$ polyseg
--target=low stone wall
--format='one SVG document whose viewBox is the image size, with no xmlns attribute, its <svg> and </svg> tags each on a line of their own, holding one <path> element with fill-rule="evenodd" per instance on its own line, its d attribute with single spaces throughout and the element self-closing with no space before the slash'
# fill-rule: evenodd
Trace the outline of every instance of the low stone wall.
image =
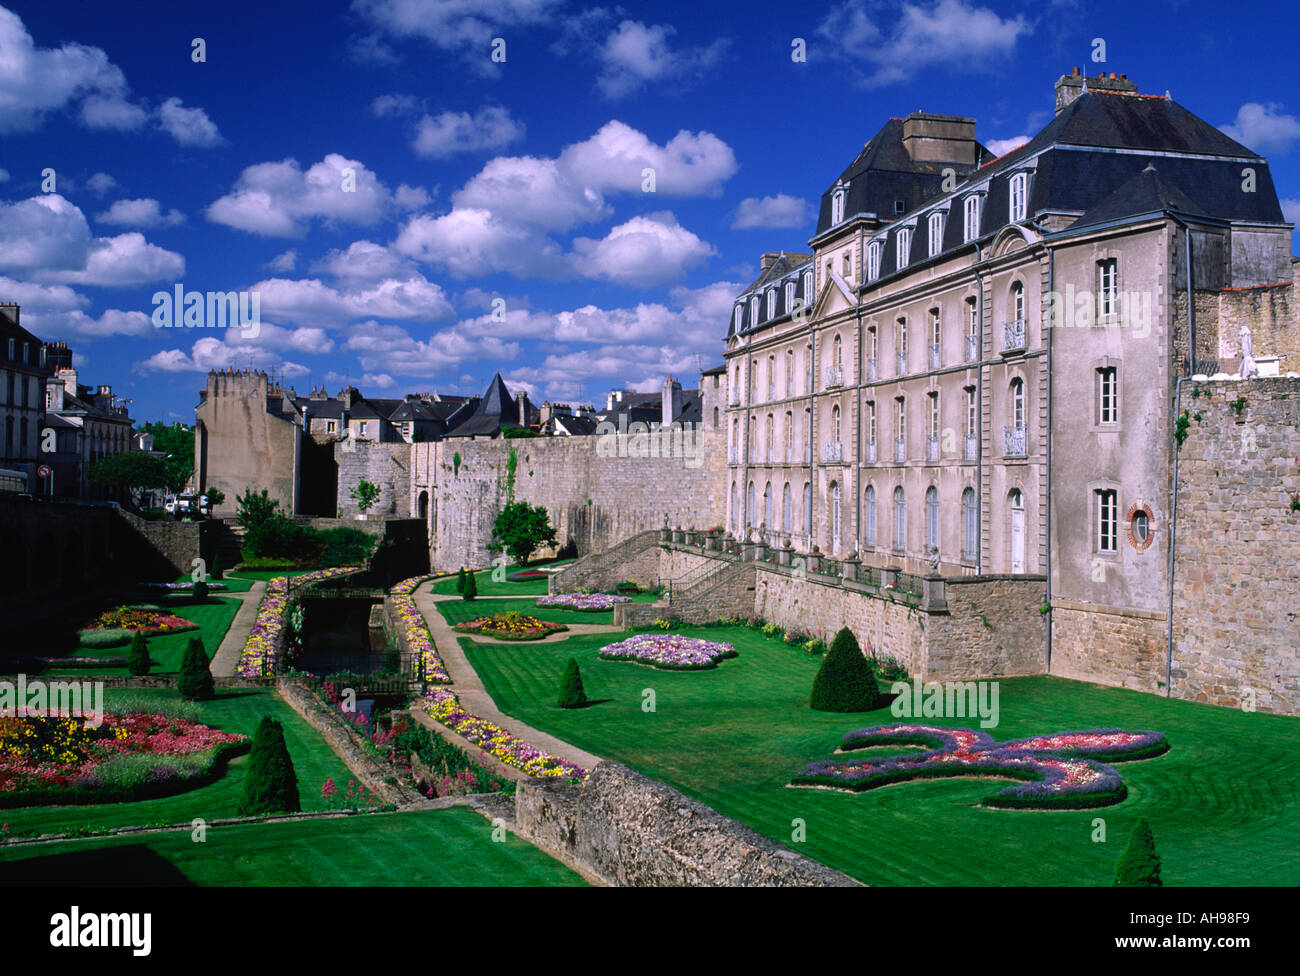
<svg viewBox="0 0 1300 976">
<path fill-rule="evenodd" d="M 118 537 L 114 540 L 115 554 L 121 549 L 123 561 L 132 565 L 143 578 L 171 579 L 180 573 L 189 574 L 194 570 L 193 560 L 197 558 L 211 559 L 215 532 L 208 520 L 190 521 L 163 520 L 148 521 L 122 509 L 117 509 Z M 165 576 L 170 569 L 171 577 Z"/>
<path fill-rule="evenodd" d="M 990 576 L 948 578 L 944 584 L 947 614 L 926 614 L 924 632 L 926 655 L 925 677 L 935 680 L 947 680 L 1036 675 L 1046 673 L 1046 621 L 1041 608 L 1046 596 L 1046 576 Z"/>
<path fill-rule="evenodd" d="M 1163 691 L 1167 654 L 1167 617 L 1162 613 L 1111 608 L 1054 600 L 1052 611 L 1053 630 L 1051 670 L 1053 675 L 1149 692 Z"/>
<path fill-rule="evenodd" d="M 573 868 L 619 886 L 859 886 L 859 882 L 779 844 L 679 792 L 618 763 L 599 762 L 581 787 L 534 781 L 521 783 L 517 792 L 515 826 L 520 835 Z"/>
<path fill-rule="evenodd" d="M 323 702 L 305 686 L 295 679 L 281 678 L 275 682 L 276 691 L 284 701 L 317 731 L 361 783 L 380 796 L 383 802 L 400 806 L 423 805 L 426 798 L 420 795 L 413 786 L 405 782 L 395 766 L 381 762 L 365 749 L 360 734 L 348 725 L 337 711 Z M 315 784 L 304 784 L 307 789 L 315 788 Z"/>
</svg>

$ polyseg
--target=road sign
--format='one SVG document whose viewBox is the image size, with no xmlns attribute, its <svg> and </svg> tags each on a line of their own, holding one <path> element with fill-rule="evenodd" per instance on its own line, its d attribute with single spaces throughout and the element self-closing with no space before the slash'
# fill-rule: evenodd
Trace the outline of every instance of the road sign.
<svg viewBox="0 0 1300 976">
<path fill-rule="evenodd" d="M 37 473 L 40 478 L 43 479 L 49 478 L 52 473 L 51 468 L 47 465 L 42 464 L 37 469 Z"/>
</svg>

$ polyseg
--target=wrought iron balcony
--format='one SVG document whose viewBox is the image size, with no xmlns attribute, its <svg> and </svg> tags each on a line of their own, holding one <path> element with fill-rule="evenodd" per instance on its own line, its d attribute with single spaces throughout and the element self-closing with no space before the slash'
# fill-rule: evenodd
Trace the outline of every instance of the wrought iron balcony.
<svg viewBox="0 0 1300 976">
<path fill-rule="evenodd" d="M 930 436 L 927 442 L 927 457 L 930 462 L 937 462 L 940 458 L 940 439 L 934 436 Z"/>
<path fill-rule="evenodd" d="M 1004 444 L 1003 456 L 1009 458 L 1023 458 L 1027 457 L 1026 429 L 1022 426 L 1018 427 L 1007 426 L 1003 428 L 1004 436 L 1003 440 Z"/>
<path fill-rule="evenodd" d="M 1024 318 L 1004 322 L 1003 352 L 1011 352 L 1022 351 L 1026 349 L 1026 331 Z"/>
<path fill-rule="evenodd" d="M 839 365 L 834 365 L 826 367 L 824 375 L 825 388 L 839 387 L 843 385 L 843 367 Z"/>
<path fill-rule="evenodd" d="M 841 462 L 843 459 L 843 443 L 833 442 L 824 443 L 823 458 L 824 462 Z"/>
<path fill-rule="evenodd" d="M 874 463 L 876 460 L 876 443 L 874 440 L 869 442 L 865 445 L 864 460 L 870 463 Z"/>
<path fill-rule="evenodd" d="M 978 341 L 977 336 L 971 335 L 965 336 L 965 358 L 967 362 L 974 362 L 978 360 Z"/>
<path fill-rule="evenodd" d="M 964 459 L 968 461 L 973 461 L 977 459 L 978 453 L 978 439 L 976 434 L 966 434 L 964 446 Z"/>
<path fill-rule="evenodd" d="M 905 438 L 896 438 L 895 443 L 895 461 L 900 463 L 906 461 L 906 445 Z"/>
</svg>

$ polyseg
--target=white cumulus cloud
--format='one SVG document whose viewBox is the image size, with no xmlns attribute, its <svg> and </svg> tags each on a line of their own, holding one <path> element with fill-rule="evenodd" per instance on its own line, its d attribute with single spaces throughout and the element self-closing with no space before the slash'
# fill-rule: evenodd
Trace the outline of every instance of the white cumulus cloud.
<svg viewBox="0 0 1300 976">
<path fill-rule="evenodd" d="M 805 199 L 784 194 L 759 198 L 753 197 L 743 199 L 739 205 L 732 225 L 732 229 L 769 228 L 795 228 L 805 225 L 811 218 L 811 208 Z"/>
<path fill-rule="evenodd" d="M 624 20 L 605 40 L 597 54 L 602 69 L 596 85 L 607 98 L 615 99 L 627 96 L 649 85 L 660 87 L 681 85 L 695 79 L 719 61 L 728 44 L 723 40 L 718 40 L 708 45 L 673 48 L 671 41 L 676 29 L 669 25 L 647 25 L 641 21 Z"/>
<path fill-rule="evenodd" d="M 164 214 L 159 201 L 151 198 L 140 198 L 136 199 L 122 199 L 114 202 L 107 211 L 98 215 L 96 219 L 101 222 L 120 225 L 142 227 L 175 226 L 185 222 L 185 214 L 173 208 Z"/>
<path fill-rule="evenodd" d="M 474 113 L 445 111 L 436 116 L 424 115 L 417 124 L 412 146 L 416 154 L 426 158 L 443 159 L 462 153 L 499 149 L 525 136 L 525 126 L 511 118 L 508 110 L 498 106 L 486 106 Z"/>
<path fill-rule="evenodd" d="M 1300 138 L 1300 118 L 1284 112 L 1281 103 L 1256 103 L 1252 102 L 1241 105 L 1234 122 L 1220 127 L 1226 135 L 1254 151 L 1262 153 L 1287 153 Z"/>
</svg>

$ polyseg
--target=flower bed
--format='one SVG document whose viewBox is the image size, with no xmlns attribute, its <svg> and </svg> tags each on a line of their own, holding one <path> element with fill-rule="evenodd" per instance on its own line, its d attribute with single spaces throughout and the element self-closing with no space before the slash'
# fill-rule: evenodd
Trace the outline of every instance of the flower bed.
<svg viewBox="0 0 1300 976">
<path fill-rule="evenodd" d="M 856 792 L 911 779 L 968 776 L 1009 778 L 1026 781 L 1003 789 L 981 801 L 984 806 L 1041 809 L 1082 809 L 1110 805 L 1122 801 L 1128 793 L 1119 772 L 1097 760 L 1126 761 L 1154 758 L 1170 748 L 1161 732 L 1114 729 L 1056 733 L 997 743 L 984 731 L 909 725 L 876 726 L 851 732 L 842 738 L 842 752 L 881 746 L 916 745 L 930 747 L 922 752 L 870 760 L 837 759 L 810 763 L 790 785 L 826 787 Z"/>
<path fill-rule="evenodd" d="M 611 610 L 615 604 L 631 602 L 629 597 L 599 593 L 574 593 L 548 595 L 539 598 L 536 605 L 540 607 L 560 608 L 585 612 L 598 612 Z"/>
<path fill-rule="evenodd" d="M 137 584 L 139 589 L 147 590 L 180 591 L 191 591 L 195 585 L 193 581 L 184 581 L 182 582 L 149 582 Z M 209 591 L 227 590 L 229 586 L 225 583 L 212 581 L 207 583 Z"/>
<path fill-rule="evenodd" d="M 598 654 L 601 659 L 631 661 L 666 670 L 700 670 L 716 668 L 720 660 L 738 656 L 734 645 L 671 634 L 638 634 L 622 641 L 603 647 Z"/>
<path fill-rule="evenodd" d="M 197 629 L 198 625 L 161 609 L 149 609 L 125 606 L 120 606 L 115 609 L 103 612 L 84 628 L 82 632 L 114 631 L 121 630 L 142 633 L 148 636 Z"/>
<path fill-rule="evenodd" d="M 496 725 L 464 711 L 455 695 L 447 690 L 432 687 L 419 703 L 431 717 L 501 761 L 534 777 L 584 780 L 588 772 L 581 767 L 540 751 Z"/>
<path fill-rule="evenodd" d="M 240 658 L 238 673 L 244 677 L 259 677 L 273 672 L 284 651 L 286 615 L 290 602 L 290 590 L 331 578 L 356 572 L 356 567 L 336 567 L 304 574 L 293 578 L 275 577 L 268 581 L 256 618 Z"/>
<path fill-rule="evenodd" d="M 543 620 L 514 611 L 480 617 L 454 625 L 453 629 L 459 632 L 476 633 L 507 641 L 527 641 L 543 639 L 551 634 L 569 630 L 564 624 Z"/>
<path fill-rule="evenodd" d="M 146 712 L 104 713 L 102 724 L 93 728 L 77 717 L 0 717 L 0 807 L 75 803 L 118 802 L 179 792 L 212 778 L 223 760 L 249 746 L 247 736 L 222 732 L 183 717 Z"/>
<path fill-rule="evenodd" d="M 424 618 L 410 595 L 420 584 L 443 574 L 426 574 L 401 581 L 390 589 L 390 604 L 398 622 L 399 637 L 412 656 L 414 673 L 417 677 L 422 674 L 427 681 L 445 684 L 451 683 L 451 679 L 436 649 Z"/>
<path fill-rule="evenodd" d="M 507 580 L 511 582 L 524 582 L 548 579 L 549 574 L 536 569 L 530 569 L 528 570 L 521 570 L 507 575 Z"/>
</svg>

